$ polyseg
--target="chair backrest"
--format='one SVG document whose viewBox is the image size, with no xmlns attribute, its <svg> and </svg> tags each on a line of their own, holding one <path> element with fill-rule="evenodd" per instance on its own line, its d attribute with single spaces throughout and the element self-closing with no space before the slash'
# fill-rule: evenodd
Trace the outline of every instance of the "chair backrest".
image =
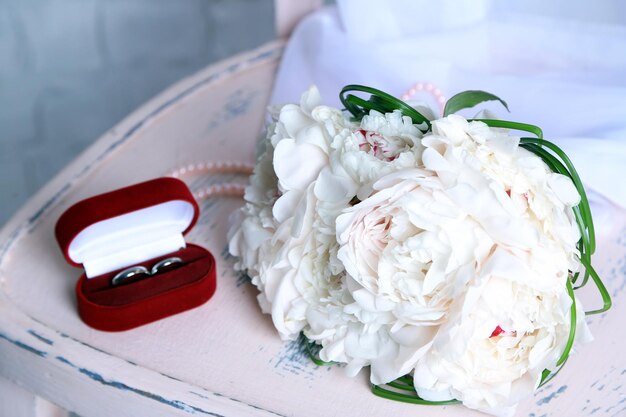
<svg viewBox="0 0 626 417">
<path fill-rule="evenodd" d="M 275 0 L 275 23 L 277 36 L 284 39 L 288 38 L 298 22 L 305 16 L 318 8 L 322 5 L 322 0 Z"/>
</svg>

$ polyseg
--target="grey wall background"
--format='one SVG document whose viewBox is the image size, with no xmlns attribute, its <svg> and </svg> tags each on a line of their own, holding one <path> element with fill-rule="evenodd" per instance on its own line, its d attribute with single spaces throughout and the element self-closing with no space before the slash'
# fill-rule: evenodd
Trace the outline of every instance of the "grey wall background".
<svg viewBox="0 0 626 417">
<path fill-rule="evenodd" d="M 213 62 L 254 47 L 274 38 L 274 13 L 272 0 L 0 0 L 0 226 L 37 190 L 80 152 L 130 112 L 171 84 Z"/>
</svg>

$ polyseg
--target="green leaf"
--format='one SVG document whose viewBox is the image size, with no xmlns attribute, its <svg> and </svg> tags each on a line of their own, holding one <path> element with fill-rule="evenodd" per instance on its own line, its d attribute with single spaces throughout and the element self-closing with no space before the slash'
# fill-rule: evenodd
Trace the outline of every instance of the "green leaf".
<svg viewBox="0 0 626 417">
<path fill-rule="evenodd" d="M 356 120 L 359 120 L 371 110 L 375 110 L 384 113 L 390 112 L 394 110 L 400 110 L 402 114 L 411 118 L 413 123 L 417 125 L 425 125 L 425 128 L 420 128 L 424 133 L 429 130 L 431 125 L 429 120 L 415 109 L 409 105 L 395 97 L 378 89 L 361 85 L 347 85 L 340 91 L 340 99 L 345 108 L 353 115 Z M 359 92 L 371 95 L 368 101 L 348 92 Z"/>
<path fill-rule="evenodd" d="M 479 90 L 469 90 L 457 94 L 450 98 L 447 102 L 444 109 L 444 117 L 457 112 L 460 110 L 473 107 L 483 102 L 490 101 L 498 101 L 509 111 L 507 103 L 498 97 L 490 93 Z"/>
</svg>

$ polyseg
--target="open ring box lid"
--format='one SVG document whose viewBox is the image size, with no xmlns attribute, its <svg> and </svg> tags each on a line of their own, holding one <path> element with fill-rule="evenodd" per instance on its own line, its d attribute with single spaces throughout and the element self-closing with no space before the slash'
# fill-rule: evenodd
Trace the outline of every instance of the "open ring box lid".
<svg viewBox="0 0 626 417">
<path fill-rule="evenodd" d="M 55 232 L 58 243 L 68 263 L 85 269 L 76 286 L 77 305 L 80 317 L 88 325 L 99 330 L 120 331 L 129 329 L 199 306 L 212 297 L 216 287 L 216 271 L 215 260 L 211 253 L 199 246 L 185 243 L 184 236 L 196 223 L 199 213 L 198 205 L 184 182 L 174 178 L 159 178 L 82 200 L 65 211 L 56 224 Z M 154 264 L 171 257 L 180 257 L 183 263 L 166 268 L 161 272 L 114 286 L 110 283 L 114 276 L 129 267 L 144 266 L 150 271 Z"/>
</svg>

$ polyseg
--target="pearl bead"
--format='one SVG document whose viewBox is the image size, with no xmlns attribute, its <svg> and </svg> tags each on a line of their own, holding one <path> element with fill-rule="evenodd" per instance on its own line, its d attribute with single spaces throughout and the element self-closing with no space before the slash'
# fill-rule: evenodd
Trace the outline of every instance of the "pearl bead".
<svg viewBox="0 0 626 417">
<path fill-rule="evenodd" d="M 237 161 L 207 161 L 209 162 L 190 163 L 177 169 L 170 171 L 169 177 L 183 179 L 183 177 L 192 175 L 197 176 L 202 174 L 207 175 L 214 174 L 218 175 L 231 174 L 250 176 L 254 170 L 254 165 L 248 163 Z M 214 197 L 243 197 L 245 190 L 245 185 L 240 183 L 219 183 L 202 189 L 194 193 L 194 197 L 199 200 Z"/>
<path fill-rule="evenodd" d="M 401 95 L 401 100 L 406 101 L 411 99 L 416 94 L 420 92 L 425 91 L 431 94 L 435 100 L 438 105 L 441 112 L 443 112 L 444 105 L 447 100 L 442 94 L 442 91 L 431 83 L 417 82 L 411 86 L 408 90 Z"/>
</svg>

